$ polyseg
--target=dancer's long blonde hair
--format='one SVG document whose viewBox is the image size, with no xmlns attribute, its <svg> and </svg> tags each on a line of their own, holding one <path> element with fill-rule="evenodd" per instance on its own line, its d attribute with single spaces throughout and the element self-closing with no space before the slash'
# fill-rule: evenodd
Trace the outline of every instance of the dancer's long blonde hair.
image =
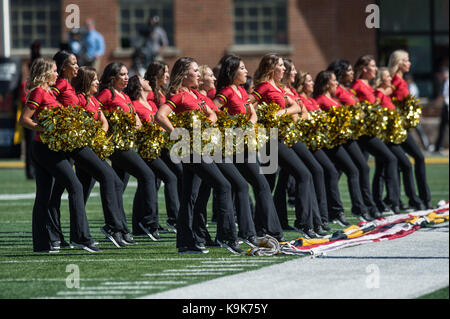
<svg viewBox="0 0 450 319">
<path fill-rule="evenodd" d="M 396 50 L 390 55 L 388 63 L 389 73 L 390 71 L 391 76 L 394 76 L 398 71 L 403 59 L 409 56 L 408 52 L 407 52 L 403 50 Z"/>
<path fill-rule="evenodd" d="M 47 58 L 37 58 L 33 63 L 30 70 L 30 75 L 27 81 L 27 86 L 26 86 L 29 91 L 28 95 L 36 88 L 41 87 L 47 83 L 51 85 L 50 81 L 52 76 L 52 69 L 56 62 Z"/>
<path fill-rule="evenodd" d="M 281 57 L 276 54 L 270 53 L 263 56 L 256 71 L 255 70 L 254 79 L 254 83 L 256 87 L 259 84 L 270 80 L 273 75 L 276 66 L 280 58 Z M 276 83 L 278 85 L 282 83 Z"/>
<path fill-rule="evenodd" d="M 388 72 L 390 71 L 388 67 L 380 67 L 377 72 L 377 73 L 376 77 L 374 81 L 374 85 L 373 85 L 375 89 L 379 88 L 381 86 L 383 79 L 383 73 L 387 71 Z"/>
</svg>

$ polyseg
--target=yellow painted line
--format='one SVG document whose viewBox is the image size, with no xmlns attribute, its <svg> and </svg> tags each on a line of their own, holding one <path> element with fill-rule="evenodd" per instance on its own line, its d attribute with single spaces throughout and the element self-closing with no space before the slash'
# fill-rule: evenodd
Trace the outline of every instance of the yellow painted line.
<svg viewBox="0 0 450 319">
<path fill-rule="evenodd" d="M 0 162 L 0 168 L 25 168 L 25 162 L 16 161 L 13 161 L 9 162 Z"/>
</svg>

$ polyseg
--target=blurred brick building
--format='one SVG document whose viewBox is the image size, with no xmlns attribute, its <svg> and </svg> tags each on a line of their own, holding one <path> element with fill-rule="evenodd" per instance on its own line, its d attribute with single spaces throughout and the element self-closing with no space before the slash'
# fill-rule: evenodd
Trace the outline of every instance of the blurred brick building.
<svg viewBox="0 0 450 319">
<path fill-rule="evenodd" d="M 376 56 L 380 65 L 386 65 L 389 54 L 399 48 L 409 50 L 412 62 L 412 73 L 420 90 L 421 97 L 434 98 L 440 87 L 435 75 L 441 66 L 448 66 L 448 0 L 222 0 L 10 0 L 12 54 L 23 58 L 23 73 L 27 73 L 30 42 L 38 39 L 42 44 L 42 54 L 52 56 L 69 38 L 69 30 L 66 26 L 66 19 L 71 12 L 66 10 L 70 4 L 76 4 L 80 11 L 81 27 L 87 18 L 93 18 L 96 22 L 96 28 L 105 38 L 106 52 L 101 61 L 100 72 L 108 62 L 119 60 L 131 67 L 133 54 L 141 39 L 138 31 L 152 16 L 159 15 L 161 27 L 166 30 L 170 44 L 163 56 L 170 66 L 179 56 L 192 56 L 201 64 L 215 65 L 223 54 L 234 53 L 243 57 L 250 74 L 254 72 L 262 55 L 268 52 L 275 52 L 294 61 L 298 69 L 309 71 L 313 76 L 325 68 L 335 58 L 346 58 L 353 63 L 360 55 L 369 54 Z M 367 28 L 366 21 L 372 13 L 367 7 L 375 3 L 379 9 L 380 28 Z M 435 116 L 440 110 L 431 110 L 427 112 Z"/>
</svg>

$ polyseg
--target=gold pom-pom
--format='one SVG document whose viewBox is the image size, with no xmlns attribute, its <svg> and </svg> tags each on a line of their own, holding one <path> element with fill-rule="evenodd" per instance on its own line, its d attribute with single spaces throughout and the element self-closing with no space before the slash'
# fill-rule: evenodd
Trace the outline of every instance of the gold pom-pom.
<svg viewBox="0 0 450 319">
<path fill-rule="evenodd" d="M 300 137 L 297 130 L 296 124 L 291 115 L 285 115 L 277 116 L 276 114 L 281 108 L 279 105 L 273 102 L 268 104 L 264 102 L 259 104 L 256 110 L 257 115 L 258 119 L 258 123 L 267 129 L 274 128 L 278 128 L 278 136 L 280 140 L 282 140 L 285 145 L 290 146 L 299 141 Z"/>
<path fill-rule="evenodd" d="M 314 111 L 309 113 L 309 119 L 305 120 L 300 118 L 296 123 L 296 132 L 299 138 L 309 149 L 314 151 L 323 148 L 329 144 L 329 138 L 328 134 L 327 129 L 328 118 L 325 112 L 318 111 Z"/>
<path fill-rule="evenodd" d="M 142 128 L 137 132 L 136 141 L 138 153 L 143 159 L 149 160 L 153 160 L 157 158 L 161 155 L 161 150 L 164 146 L 166 142 L 167 135 L 156 122 L 143 122 Z"/>
<path fill-rule="evenodd" d="M 408 95 L 406 98 L 400 101 L 394 97 L 391 99 L 399 112 L 403 122 L 403 127 L 407 130 L 416 127 L 420 122 L 420 117 L 422 113 L 422 106 L 419 99 L 415 98 L 414 96 Z"/>
<path fill-rule="evenodd" d="M 364 113 L 364 125 L 365 123 L 364 131 L 364 135 L 373 136 L 381 136 L 387 130 L 388 122 L 388 118 L 385 112 L 385 108 L 378 104 L 372 104 L 366 101 L 361 103 L 361 108 Z"/>
<path fill-rule="evenodd" d="M 385 116 L 388 118 L 387 123 L 386 130 L 382 131 L 377 135 L 380 139 L 386 143 L 400 144 L 406 140 L 407 136 L 407 130 L 403 127 L 404 122 L 400 114 L 397 110 L 393 110 L 385 108 L 384 111 Z"/>
<path fill-rule="evenodd" d="M 192 111 L 176 114 L 172 113 L 168 116 L 174 128 L 183 128 L 189 131 L 190 141 L 189 149 L 191 154 L 194 152 L 200 155 L 210 155 L 210 153 L 203 150 L 215 149 L 216 145 L 220 144 L 219 147 L 222 147 L 220 140 L 215 136 L 207 138 L 203 138 L 203 132 L 208 129 L 213 127 L 212 123 L 206 116 L 202 110 L 196 110 Z M 179 140 L 171 140 L 170 138 L 166 138 L 166 142 L 164 147 L 170 150 Z M 190 154 L 178 153 L 177 156 L 184 157 Z M 187 147 L 179 149 L 183 151 L 187 150 Z M 206 144 L 209 147 L 205 148 Z"/>
<path fill-rule="evenodd" d="M 95 126 L 93 118 L 90 114 L 80 107 L 69 107 L 59 106 L 61 107 L 46 108 L 39 113 L 38 118 L 38 122 L 45 130 L 40 134 L 42 142 L 48 145 L 49 148 L 54 151 L 61 151 L 70 152 L 81 147 L 90 146 L 91 141 L 88 132 L 93 131 Z"/>
<path fill-rule="evenodd" d="M 136 145 L 135 141 L 137 129 L 136 128 L 136 119 L 134 114 L 124 112 L 124 111 L 119 108 L 117 108 L 111 111 L 104 111 L 105 116 L 109 124 L 108 137 L 113 146 L 115 151 L 120 150 L 125 150 L 134 149 Z"/>
<path fill-rule="evenodd" d="M 100 159 L 104 160 L 110 156 L 114 153 L 114 147 L 111 141 L 112 136 L 108 137 L 107 133 L 101 127 L 101 122 L 96 120 L 96 128 L 90 132 L 91 137 L 90 140 L 91 141 L 90 146 L 91 148 L 96 154 Z"/>
</svg>

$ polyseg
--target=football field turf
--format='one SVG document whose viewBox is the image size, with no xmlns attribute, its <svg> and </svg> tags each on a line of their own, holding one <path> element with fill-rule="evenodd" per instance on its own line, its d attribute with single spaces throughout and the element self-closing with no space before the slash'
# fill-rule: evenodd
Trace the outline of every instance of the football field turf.
<svg viewBox="0 0 450 319">
<path fill-rule="evenodd" d="M 255 269 L 301 257 L 297 256 L 254 257 L 232 255 L 224 248 L 209 249 L 209 254 L 199 255 L 179 255 L 175 246 L 175 236 L 174 232 L 162 233 L 160 241 L 156 242 L 145 236 L 136 236 L 137 245 L 118 248 L 105 239 L 100 229 L 104 224 L 98 185 L 94 187 L 86 208 L 91 232 L 94 240 L 98 241 L 101 252 L 91 253 L 78 249 L 62 250 L 58 253 L 50 254 L 33 254 L 32 245 L 31 226 L 32 208 L 34 200 L 35 182 L 26 180 L 22 168 L 1 168 L 0 175 L 0 298 L 135 298 L 224 276 Z M 434 205 L 441 199 L 449 200 L 449 170 L 448 161 L 444 164 L 427 164 L 427 175 Z M 136 180 L 131 178 L 124 195 L 124 202 L 128 221 L 131 228 L 131 210 L 133 198 L 136 188 Z M 350 200 L 345 176 L 341 177 L 340 184 L 341 197 L 345 206 L 347 219 L 353 224 L 359 221 L 350 214 Z M 64 193 L 61 208 L 61 215 L 62 228 L 67 240 L 69 239 L 69 222 L 67 197 Z M 158 191 L 160 224 L 164 225 L 167 218 L 165 211 L 164 192 L 162 188 Z M 215 237 L 216 225 L 211 222 L 211 199 L 208 208 L 209 232 Z M 298 233 L 285 233 L 286 240 L 298 238 Z M 292 226 L 295 217 L 293 211 L 289 208 L 289 221 Z M 340 229 L 338 225 L 330 225 L 333 231 Z M 244 250 L 248 250 L 248 245 L 240 244 Z M 404 193 L 402 199 L 407 202 Z"/>
</svg>

